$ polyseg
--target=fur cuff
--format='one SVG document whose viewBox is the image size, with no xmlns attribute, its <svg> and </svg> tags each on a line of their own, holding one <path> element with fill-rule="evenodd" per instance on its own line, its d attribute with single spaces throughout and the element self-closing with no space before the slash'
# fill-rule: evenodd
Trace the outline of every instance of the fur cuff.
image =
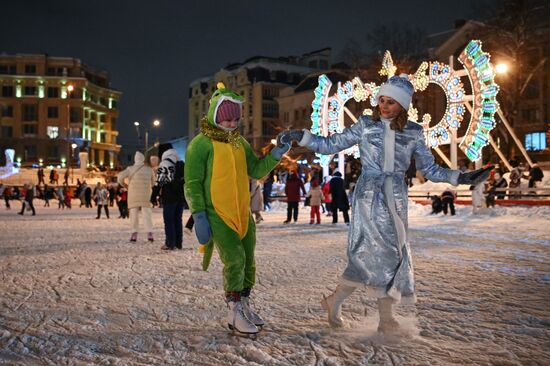
<svg viewBox="0 0 550 366">
<path fill-rule="evenodd" d="M 305 146 L 309 144 L 312 140 L 312 135 L 310 131 L 306 129 L 302 129 L 304 133 L 302 138 L 298 143 L 299 146 Z"/>
</svg>

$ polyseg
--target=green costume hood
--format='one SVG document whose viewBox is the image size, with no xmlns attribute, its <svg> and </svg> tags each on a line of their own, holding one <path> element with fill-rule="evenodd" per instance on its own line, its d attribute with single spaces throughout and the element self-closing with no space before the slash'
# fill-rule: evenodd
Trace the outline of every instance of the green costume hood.
<svg viewBox="0 0 550 366">
<path fill-rule="evenodd" d="M 216 114 L 219 106 L 223 101 L 228 100 L 237 104 L 242 105 L 244 102 L 244 98 L 232 91 L 226 88 L 224 84 L 220 82 L 217 85 L 217 90 L 213 94 L 210 100 L 209 108 L 207 114 L 207 120 L 210 125 L 218 127 L 215 121 Z M 239 123 L 240 126 L 240 120 Z"/>
</svg>

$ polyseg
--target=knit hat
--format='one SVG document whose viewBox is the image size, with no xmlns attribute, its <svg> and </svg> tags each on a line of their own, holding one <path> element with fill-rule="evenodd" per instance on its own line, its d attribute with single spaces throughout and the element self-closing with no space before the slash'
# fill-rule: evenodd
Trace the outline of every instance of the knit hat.
<svg viewBox="0 0 550 366">
<path fill-rule="evenodd" d="M 408 74 L 401 74 L 398 76 L 393 76 L 389 78 L 387 82 L 383 84 L 380 88 L 376 98 L 376 104 L 378 104 L 378 101 L 381 96 L 385 96 L 390 97 L 397 101 L 406 111 L 408 110 L 412 99 L 412 96 L 414 92 L 414 88 L 412 84 L 408 79 Z"/>
<path fill-rule="evenodd" d="M 225 100 L 218 106 L 217 110 L 215 123 L 218 124 L 223 121 L 229 121 L 235 119 L 240 119 L 241 115 L 241 105 L 237 103 L 233 102 L 229 100 Z"/>
</svg>

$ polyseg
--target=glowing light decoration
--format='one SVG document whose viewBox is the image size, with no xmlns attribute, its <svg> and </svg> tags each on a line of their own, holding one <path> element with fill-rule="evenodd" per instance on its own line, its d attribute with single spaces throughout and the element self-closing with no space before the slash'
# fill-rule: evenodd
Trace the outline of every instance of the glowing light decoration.
<svg viewBox="0 0 550 366">
<path fill-rule="evenodd" d="M 472 89 L 473 102 L 470 121 L 466 135 L 459 145 L 469 159 L 473 161 L 478 160 L 481 156 L 481 149 L 489 143 L 489 134 L 496 124 L 494 114 L 498 111 L 499 107 L 496 97 L 499 91 L 499 87 L 494 81 L 495 72 L 490 62 L 490 55 L 482 51 L 481 41 L 476 40 L 472 40 L 465 48 L 458 58 L 468 73 Z"/>
<path fill-rule="evenodd" d="M 415 73 L 408 76 L 416 91 L 425 91 L 430 83 L 439 86 L 446 95 L 446 107 L 444 115 L 438 123 L 430 127 L 432 117 L 428 114 L 424 114 L 421 121 L 418 120 L 419 116 L 418 110 L 411 104 L 408 112 L 409 120 L 419 123 L 423 126 L 427 145 L 433 148 L 451 143 L 451 130 L 457 130 L 463 121 L 467 106 L 468 100 L 472 100 L 471 116 L 467 132 L 459 145 L 469 159 L 475 161 L 481 157 L 481 149 L 489 143 L 489 133 L 495 126 L 494 115 L 499 107 L 496 97 L 500 88 L 494 81 L 495 73 L 491 64 L 489 55 L 481 50 L 481 41 L 471 41 L 458 57 L 467 72 L 472 89 L 472 98 L 468 98 L 459 74 L 448 65 L 437 61 L 422 62 Z M 311 115 L 312 124 L 311 131 L 314 135 L 327 136 L 341 132 L 344 127 L 343 121 L 346 103 L 352 98 L 357 102 L 369 101 L 374 107 L 380 86 L 373 83 L 364 83 L 357 77 L 344 83 L 338 83 L 336 93 L 329 97 L 332 83 L 326 75 L 320 75 L 318 87 L 314 91 L 315 97 L 312 103 L 313 111 Z M 389 78 L 394 75 L 397 69 L 394 65 L 390 52 L 386 50 L 379 74 Z M 328 166 L 332 157 L 316 153 L 322 166 Z M 355 146 L 343 152 L 359 158 L 359 148 Z M 372 109 L 365 109 L 361 115 L 368 116 L 372 115 Z"/>
</svg>

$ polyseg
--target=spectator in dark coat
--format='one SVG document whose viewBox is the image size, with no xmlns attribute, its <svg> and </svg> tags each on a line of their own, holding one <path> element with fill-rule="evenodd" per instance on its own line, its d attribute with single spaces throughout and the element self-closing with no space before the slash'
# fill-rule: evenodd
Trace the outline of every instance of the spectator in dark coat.
<svg viewBox="0 0 550 366">
<path fill-rule="evenodd" d="M 287 224 L 291 222 L 292 217 L 295 224 L 297 222 L 298 216 L 299 203 L 301 199 L 300 190 L 302 191 L 303 195 L 306 195 L 305 187 L 302 181 L 298 176 L 296 172 L 292 172 L 286 181 L 285 189 L 285 193 L 287 197 L 287 219 L 282 223 Z"/>
<path fill-rule="evenodd" d="M 330 182 L 330 192 L 332 200 L 331 206 L 332 212 L 332 223 L 335 224 L 338 222 L 338 210 L 342 211 L 345 223 L 349 226 L 349 216 L 348 212 L 350 207 L 346 192 L 344 188 L 344 181 L 340 172 L 335 172 Z"/>
<path fill-rule="evenodd" d="M 270 203 L 271 201 L 271 196 L 274 179 L 274 174 L 272 170 L 269 175 L 266 178 L 263 185 L 263 198 L 264 210 L 267 211 L 271 209 Z"/>
<path fill-rule="evenodd" d="M 92 208 L 92 190 L 90 186 L 88 185 L 87 184 L 84 190 L 85 206 L 87 208 Z"/>
<path fill-rule="evenodd" d="M 184 194 L 184 164 L 181 160 L 176 150 L 172 148 L 164 151 L 162 154 L 162 159 L 157 172 L 157 177 L 156 184 L 151 195 L 153 201 L 160 195 L 162 203 L 165 234 L 165 243 L 160 249 L 167 250 L 182 249 L 183 237 L 183 230 L 182 217 L 183 211 L 186 205 Z"/>
<path fill-rule="evenodd" d="M 456 198 L 456 192 L 451 189 L 452 188 L 447 188 L 441 195 L 443 214 L 447 215 L 448 210 L 450 207 L 450 212 L 451 216 L 455 216 L 455 211 L 454 202 Z"/>
<path fill-rule="evenodd" d="M 34 190 L 32 185 L 25 185 L 26 191 L 21 211 L 20 210 L 19 215 L 24 215 L 24 212 L 27 205 L 29 206 L 32 211 L 32 215 L 34 216 L 36 214 L 35 209 L 33 204 L 34 194 Z"/>
<path fill-rule="evenodd" d="M 45 184 L 44 179 L 44 171 L 42 167 L 41 166 L 38 170 L 37 174 L 38 178 L 38 185 L 43 184 Z"/>
<path fill-rule="evenodd" d="M 441 212 L 442 210 L 442 201 L 440 196 L 436 195 L 433 195 L 429 198 L 431 198 L 432 204 L 432 210 L 431 214 L 437 214 Z"/>
<path fill-rule="evenodd" d="M 534 163 L 529 172 L 529 182 L 528 187 L 530 188 L 534 188 L 538 186 L 542 180 L 544 176 L 543 172 L 536 162 Z"/>
</svg>

